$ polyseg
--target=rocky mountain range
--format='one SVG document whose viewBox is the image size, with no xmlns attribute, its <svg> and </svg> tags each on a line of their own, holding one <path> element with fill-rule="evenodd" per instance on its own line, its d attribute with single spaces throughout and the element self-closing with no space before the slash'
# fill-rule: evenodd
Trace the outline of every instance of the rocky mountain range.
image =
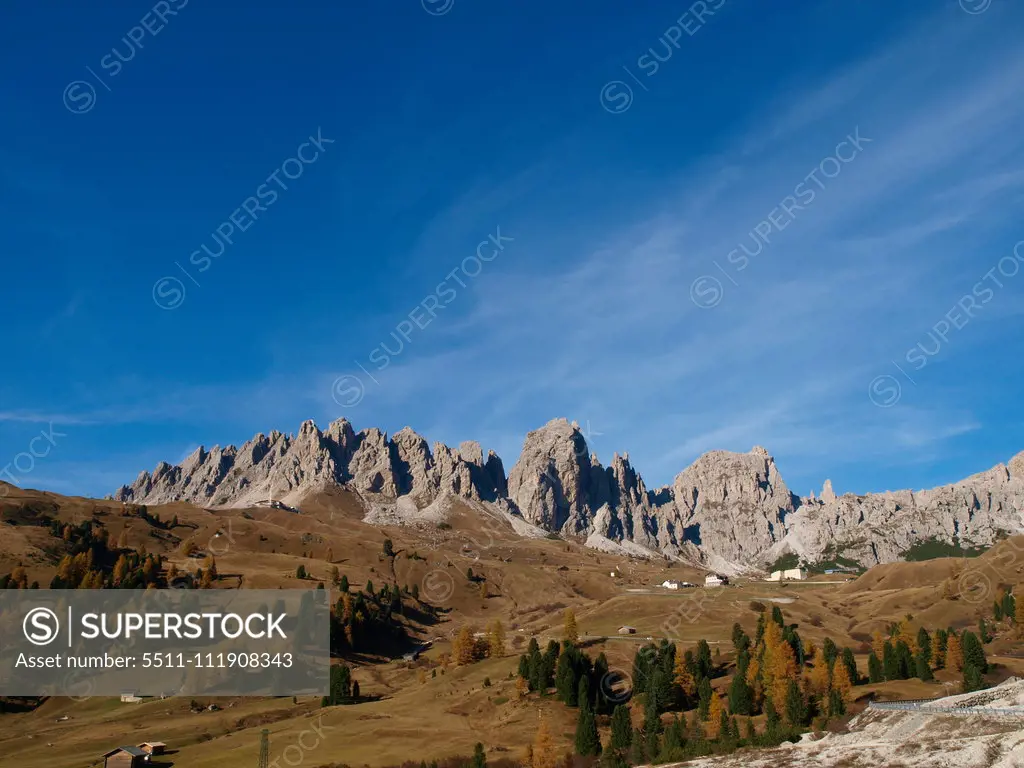
<svg viewBox="0 0 1024 768">
<path fill-rule="evenodd" d="M 492 451 L 485 457 L 478 442 L 463 442 L 457 450 L 436 442 L 431 449 L 426 440 L 407 427 L 390 437 L 374 427 L 357 432 L 342 418 L 321 432 L 311 420 L 303 423 L 297 435 L 260 434 L 240 447 L 198 449 L 177 466 L 162 463 L 113 495 L 114 500 L 151 504 L 184 501 L 204 506 L 246 507 L 277 501 L 298 505 L 305 496 L 332 486 L 343 486 L 359 494 L 369 508 L 385 504 L 418 509 L 450 496 L 490 506 L 543 530 L 583 540 L 590 546 L 635 555 L 679 558 L 727 572 L 766 566 L 789 552 L 812 564 L 841 558 L 865 565 L 898 560 L 914 545 L 931 539 L 967 547 L 988 546 L 1006 534 L 1024 532 L 1024 453 L 983 473 L 932 490 L 837 496 L 827 480 L 819 496 L 800 497 L 789 491 L 770 453 L 760 446 L 745 454 L 712 450 L 677 475 L 672 485 L 650 491 L 624 455 L 616 454 L 607 468 L 592 454 L 578 425 L 559 418 L 527 435 L 521 455 L 507 477 L 501 459 Z"/>
</svg>

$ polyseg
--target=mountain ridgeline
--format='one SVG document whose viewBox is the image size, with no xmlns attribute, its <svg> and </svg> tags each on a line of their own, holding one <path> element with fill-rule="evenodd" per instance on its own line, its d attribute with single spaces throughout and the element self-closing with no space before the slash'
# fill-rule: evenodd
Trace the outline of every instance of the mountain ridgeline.
<svg viewBox="0 0 1024 768">
<path fill-rule="evenodd" d="M 645 557 L 670 556 L 726 572 L 766 565 L 791 552 L 809 563 L 836 561 L 870 565 L 898 560 L 915 545 L 932 540 L 964 547 L 987 547 L 1005 535 L 1024 532 L 1024 455 L 957 483 L 929 490 L 836 496 L 828 480 L 819 496 L 799 497 L 788 489 L 771 455 L 761 446 L 746 454 L 712 450 L 677 475 L 672 485 L 649 491 L 625 455 L 615 455 L 607 468 L 591 453 L 577 424 L 559 418 L 528 434 L 520 457 L 507 477 L 501 459 L 492 451 L 485 457 L 478 442 L 463 442 L 457 450 L 436 442 L 433 447 L 408 427 L 389 437 L 376 427 L 358 432 L 343 418 L 322 431 L 311 420 L 303 423 L 297 435 L 260 434 L 240 447 L 198 449 L 178 466 L 163 463 L 117 491 L 112 498 L 125 502 L 153 504 L 183 501 L 206 507 L 248 507 L 275 501 L 298 505 L 308 495 L 341 486 L 357 494 L 367 510 L 391 507 L 420 509 L 452 497 L 492 509 L 538 529 L 585 541 L 589 547 Z"/>
</svg>

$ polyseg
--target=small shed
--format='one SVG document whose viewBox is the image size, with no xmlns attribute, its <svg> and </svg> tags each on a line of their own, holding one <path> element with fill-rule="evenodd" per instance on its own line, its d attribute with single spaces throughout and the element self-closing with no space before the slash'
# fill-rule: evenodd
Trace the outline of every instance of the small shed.
<svg viewBox="0 0 1024 768">
<path fill-rule="evenodd" d="M 636 628 L 629 626 L 622 626 L 617 629 L 618 634 L 623 635 L 630 635 L 636 633 Z"/>
<path fill-rule="evenodd" d="M 163 742 L 157 741 L 155 742 L 145 742 L 138 745 L 139 748 L 151 755 L 160 755 L 164 753 L 167 745 Z"/>
<path fill-rule="evenodd" d="M 104 768 L 141 768 L 146 765 L 149 758 L 148 753 L 135 746 L 120 746 L 104 754 Z"/>
</svg>

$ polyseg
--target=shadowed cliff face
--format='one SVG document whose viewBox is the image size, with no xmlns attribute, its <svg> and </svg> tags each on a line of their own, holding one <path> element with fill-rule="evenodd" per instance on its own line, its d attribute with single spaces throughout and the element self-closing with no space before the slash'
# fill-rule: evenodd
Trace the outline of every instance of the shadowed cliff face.
<svg viewBox="0 0 1024 768">
<path fill-rule="evenodd" d="M 932 538 L 966 546 L 988 546 L 1004 534 L 1024 532 L 1024 455 L 953 485 L 920 492 L 903 491 L 836 497 L 828 480 L 819 497 L 799 498 L 788 489 L 769 451 L 757 446 L 747 454 L 712 450 L 678 474 L 671 486 L 649 491 L 625 455 L 615 455 L 607 468 L 591 452 L 577 424 L 559 418 L 527 434 L 520 457 L 507 477 L 500 458 L 474 442 L 464 442 L 456 449 L 427 441 L 408 427 L 389 437 L 375 427 L 357 433 L 344 418 L 321 432 L 311 420 L 302 424 L 297 435 L 260 434 L 240 447 L 198 449 L 177 467 L 163 463 L 117 491 L 113 498 L 138 503 L 186 501 L 205 506 L 248 506 L 276 499 L 295 504 L 310 492 L 342 484 L 365 497 L 408 500 L 424 507 L 445 493 L 485 503 L 497 502 L 545 530 L 583 538 L 594 534 L 618 542 L 632 542 L 654 553 L 674 556 L 695 551 L 707 561 L 740 566 L 762 565 L 790 551 L 813 563 L 840 555 L 866 565 L 899 559 L 913 544 Z"/>
</svg>

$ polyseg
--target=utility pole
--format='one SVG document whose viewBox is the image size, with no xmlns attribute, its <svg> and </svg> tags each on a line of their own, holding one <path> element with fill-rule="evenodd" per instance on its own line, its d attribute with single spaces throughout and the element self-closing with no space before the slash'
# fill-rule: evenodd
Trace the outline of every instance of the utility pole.
<svg viewBox="0 0 1024 768">
<path fill-rule="evenodd" d="M 260 739 L 260 751 L 258 768 L 269 768 L 269 730 L 265 728 L 261 730 Z"/>
</svg>

